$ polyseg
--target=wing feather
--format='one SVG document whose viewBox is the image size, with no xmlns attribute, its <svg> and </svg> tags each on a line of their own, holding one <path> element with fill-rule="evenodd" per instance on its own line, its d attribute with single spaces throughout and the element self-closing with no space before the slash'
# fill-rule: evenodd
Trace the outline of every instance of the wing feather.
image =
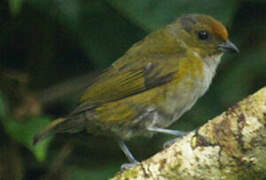
<svg viewBox="0 0 266 180">
<path fill-rule="evenodd" d="M 129 59 L 123 63 L 118 61 L 122 61 L 126 59 L 120 59 L 114 64 L 110 67 L 93 82 L 87 89 L 82 97 L 80 101 L 81 103 L 72 113 L 76 114 L 98 106 L 102 104 L 118 100 L 129 97 L 157 87 L 167 83 L 171 81 L 176 73 L 177 68 L 171 64 L 175 64 L 177 63 L 169 63 L 170 60 L 162 57 L 158 58 L 149 58 L 145 57 L 144 59 L 140 59 L 141 63 Z M 176 56 L 173 60 L 177 61 Z"/>
</svg>

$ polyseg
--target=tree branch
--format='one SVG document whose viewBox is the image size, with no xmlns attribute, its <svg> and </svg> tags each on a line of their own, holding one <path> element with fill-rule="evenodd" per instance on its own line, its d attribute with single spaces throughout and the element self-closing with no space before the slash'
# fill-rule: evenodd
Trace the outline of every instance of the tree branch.
<svg viewBox="0 0 266 180">
<path fill-rule="evenodd" d="M 219 116 L 208 122 L 197 130 L 192 132 L 166 149 L 158 153 L 152 157 L 142 162 L 136 167 L 119 172 L 112 180 L 131 179 L 158 179 L 162 180 L 167 179 L 177 179 L 185 180 L 189 179 L 206 180 L 210 179 L 215 180 L 222 179 L 226 180 L 231 179 L 262 179 L 266 177 L 266 86 L 256 93 L 252 95 L 230 108 Z"/>
</svg>

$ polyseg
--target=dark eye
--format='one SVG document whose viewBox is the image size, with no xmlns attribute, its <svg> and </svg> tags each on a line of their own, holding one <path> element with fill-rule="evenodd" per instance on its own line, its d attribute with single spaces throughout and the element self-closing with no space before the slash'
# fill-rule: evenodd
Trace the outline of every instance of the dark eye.
<svg viewBox="0 0 266 180">
<path fill-rule="evenodd" d="M 209 33 L 206 31 L 199 31 L 198 34 L 198 38 L 201 40 L 205 40 L 209 39 Z"/>
</svg>

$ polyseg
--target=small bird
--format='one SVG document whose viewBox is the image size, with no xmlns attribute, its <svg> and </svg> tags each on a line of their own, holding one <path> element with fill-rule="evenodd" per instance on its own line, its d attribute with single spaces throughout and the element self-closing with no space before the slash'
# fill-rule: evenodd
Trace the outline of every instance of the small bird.
<svg viewBox="0 0 266 180">
<path fill-rule="evenodd" d="M 177 20 L 163 28 L 149 34 L 142 40 L 136 43 L 121 57 L 117 60 L 91 83 L 80 100 L 80 104 L 67 117 L 57 119 L 50 124 L 34 137 L 33 143 L 35 144 L 48 136 L 58 133 L 74 133 L 85 130 L 89 133 L 96 135 L 103 135 L 113 137 L 118 143 L 120 147 L 128 159 L 130 163 L 123 164 L 122 168 L 130 167 L 138 162 L 131 153 L 124 142 L 135 136 L 144 135 L 151 135 L 155 133 L 162 133 L 180 136 L 185 135 L 183 131 L 165 129 L 177 120 L 196 103 L 197 99 L 203 95 L 209 87 L 215 74 L 217 67 L 224 52 L 239 52 L 238 48 L 228 39 L 228 33 L 226 29 L 220 22 L 209 16 L 197 14 L 190 14 L 179 17 Z"/>
</svg>

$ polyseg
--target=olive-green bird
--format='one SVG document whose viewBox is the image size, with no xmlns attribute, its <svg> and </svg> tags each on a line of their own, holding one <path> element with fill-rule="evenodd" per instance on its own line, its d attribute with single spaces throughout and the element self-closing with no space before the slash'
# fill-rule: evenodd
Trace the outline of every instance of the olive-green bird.
<svg viewBox="0 0 266 180">
<path fill-rule="evenodd" d="M 228 39 L 228 34 L 226 28 L 219 22 L 213 18 L 206 15 L 191 14 L 182 16 L 172 23 L 163 28 L 151 33 L 146 37 L 132 46 L 122 57 L 117 60 L 89 86 L 80 100 L 80 105 L 74 111 L 64 118 L 61 118 L 54 121 L 34 138 L 34 144 L 53 134 L 66 132 L 73 133 L 81 131 L 85 129 L 90 133 L 97 135 L 104 135 L 114 137 L 118 142 L 120 147 L 127 157 L 130 163 L 122 166 L 123 168 L 138 163 L 123 142 L 134 136 L 143 135 L 148 135 L 157 132 L 179 136 L 183 136 L 184 132 L 173 130 L 165 129 L 177 120 L 194 105 L 198 98 L 202 96 L 207 90 L 215 74 L 216 69 L 224 52 L 239 52 L 238 48 Z"/>
</svg>

